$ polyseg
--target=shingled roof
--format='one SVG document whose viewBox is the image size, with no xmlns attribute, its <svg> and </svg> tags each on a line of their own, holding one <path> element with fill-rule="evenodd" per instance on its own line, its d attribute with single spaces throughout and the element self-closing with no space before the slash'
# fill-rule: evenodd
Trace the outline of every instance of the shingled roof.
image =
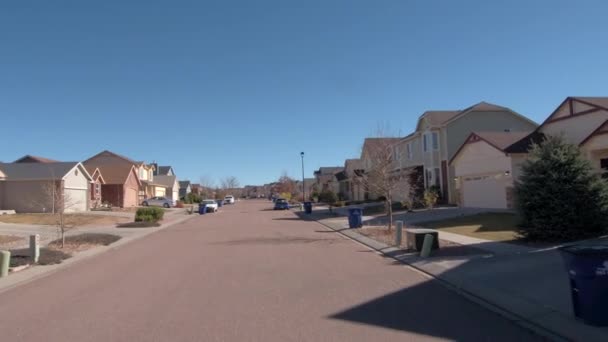
<svg viewBox="0 0 608 342">
<path fill-rule="evenodd" d="M 71 170 L 78 166 L 79 162 L 48 162 L 44 163 L 0 163 L 0 170 L 6 180 L 60 180 Z M 86 177 L 90 179 L 89 175 Z"/>
<path fill-rule="evenodd" d="M 58 162 L 58 161 L 38 156 L 30 155 L 26 155 L 14 161 L 13 163 L 51 163 Z"/>
</svg>

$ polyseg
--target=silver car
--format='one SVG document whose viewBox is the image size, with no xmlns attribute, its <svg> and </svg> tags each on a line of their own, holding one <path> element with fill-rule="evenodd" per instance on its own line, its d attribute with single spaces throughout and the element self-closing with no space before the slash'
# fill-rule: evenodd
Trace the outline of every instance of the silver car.
<svg viewBox="0 0 608 342">
<path fill-rule="evenodd" d="M 169 208 L 171 207 L 173 202 L 171 199 L 164 197 L 153 197 L 143 201 L 142 204 L 144 206 L 158 206 L 162 207 Z"/>
</svg>

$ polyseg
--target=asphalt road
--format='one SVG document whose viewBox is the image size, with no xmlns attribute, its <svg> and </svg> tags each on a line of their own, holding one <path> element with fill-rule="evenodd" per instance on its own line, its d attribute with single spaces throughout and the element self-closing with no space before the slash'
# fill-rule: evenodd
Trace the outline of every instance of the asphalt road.
<svg viewBox="0 0 608 342">
<path fill-rule="evenodd" d="M 0 341 L 324 341 L 389 341 L 398 340 L 524 341 L 538 338 L 503 318 L 452 292 L 414 271 L 382 257 L 362 246 L 326 230 L 320 224 L 300 220 L 292 212 L 273 212 L 268 201 L 245 201 L 224 208 L 220 213 L 200 216 L 42 278 L 0 294 Z"/>
</svg>

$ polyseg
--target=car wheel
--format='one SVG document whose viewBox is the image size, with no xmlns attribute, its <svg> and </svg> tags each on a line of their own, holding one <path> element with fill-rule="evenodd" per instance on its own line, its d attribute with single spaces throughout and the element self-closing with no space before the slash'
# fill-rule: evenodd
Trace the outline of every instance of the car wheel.
<svg viewBox="0 0 608 342">
<path fill-rule="evenodd" d="M 143 202 L 142 205 L 145 206 L 149 206 L 148 202 Z"/>
<path fill-rule="evenodd" d="M 168 203 L 164 203 L 163 206 L 165 208 L 170 208 L 170 205 Z"/>
</svg>

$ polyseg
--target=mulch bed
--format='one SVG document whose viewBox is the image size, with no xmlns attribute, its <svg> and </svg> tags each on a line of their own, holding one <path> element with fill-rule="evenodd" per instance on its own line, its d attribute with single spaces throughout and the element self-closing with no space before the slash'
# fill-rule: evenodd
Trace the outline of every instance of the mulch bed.
<svg viewBox="0 0 608 342">
<path fill-rule="evenodd" d="M 55 240 L 49 243 L 47 247 L 40 248 L 40 255 L 38 265 L 48 265 L 59 264 L 64 260 L 70 258 L 74 253 L 86 250 L 94 247 L 103 245 L 106 246 L 118 241 L 122 237 L 116 235 L 108 234 L 84 233 L 79 235 L 69 236 L 65 238 L 65 245 L 61 249 L 61 240 Z M 29 248 L 11 250 L 11 257 L 10 266 L 15 267 L 33 263 L 30 257 Z"/>
<path fill-rule="evenodd" d="M 435 250 L 431 252 L 431 257 L 442 256 L 460 256 L 489 254 L 488 252 L 472 247 L 458 244 L 448 241 L 439 239 L 439 250 Z M 389 232 L 386 226 L 367 226 L 357 229 L 359 233 L 375 240 L 386 244 L 390 246 L 394 246 L 395 238 L 395 230 L 394 228 Z M 402 241 L 400 248 L 407 252 L 415 252 L 415 250 L 408 249 L 406 246 L 406 239 L 405 232 L 403 232 Z"/>
<path fill-rule="evenodd" d="M 130 222 L 119 224 L 116 226 L 119 228 L 142 228 L 155 227 L 159 227 L 161 224 L 157 222 L 141 221 L 139 222 Z"/>
</svg>

